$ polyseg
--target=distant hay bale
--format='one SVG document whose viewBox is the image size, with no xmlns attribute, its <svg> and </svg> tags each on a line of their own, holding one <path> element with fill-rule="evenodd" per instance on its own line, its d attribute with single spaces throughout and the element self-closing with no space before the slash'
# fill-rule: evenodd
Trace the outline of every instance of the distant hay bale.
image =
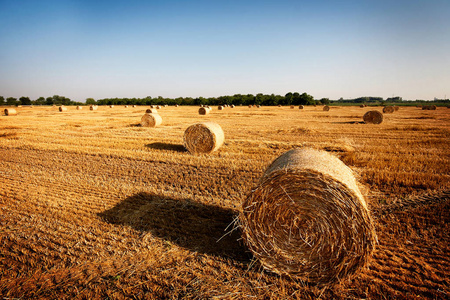
<svg viewBox="0 0 450 300">
<path fill-rule="evenodd" d="M 393 113 L 395 110 L 393 106 L 385 106 L 383 109 L 383 113 Z"/>
<path fill-rule="evenodd" d="M 278 107 L 282 107 L 283 106 L 279 104 Z"/>
<path fill-rule="evenodd" d="M 304 109 L 304 106 L 303 105 L 299 105 L 299 109 Z"/>
<path fill-rule="evenodd" d="M 128 108 L 128 105 L 125 105 L 124 108 Z"/>
<path fill-rule="evenodd" d="M 293 109 L 296 107 L 293 105 L 291 105 L 290 108 Z"/>
<path fill-rule="evenodd" d="M 111 105 L 108 107 L 113 108 L 114 108 L 114 105 Z"/>
<path fill-rule="evenodd" d="M 326 105 L 323 107 L 323 111 L 329 111 L 330 109 L 330 107 Z"/>
<path fill-rule="evenodd" d="M 77 106 L 76 109 L 78 110 L 82 110 L 83 107 L 81 106 Z"/>
<path fill-rule="evenodd" d="M 369 111 L 364 114 L 363 119 L 366 124 L 378 124 L 382 123 L 383 119 L 383 115 L 381 112 L 377 111 Z"/>
<path fill-rule="evenodd" d="M 218 110 L 223 110 L 225 108 L 222 106 L 218 106 Z"/>
<path fill-rule="evenodd" d="M 6 116 L 10 116 L 17 115 L 17 111 L 13 108 L 6 108 L 5 110 L 4 108 L 4 113 Z"/>
<path fill-rule="evenodd" d="M 199 123 L 189 126 L 186 130 L 183 137 L 183 142 L 186 149 L 192 154 L 199 154 L 203 153 L 207 154 L 215 151 L 221 147 L 224 141 L 224 133 L 220 125 L 214 122 L 202 122 L 204 123 Z"/>
<path fill-rule="evenodd" d="M 255 106 L 258 108 L 259 108 L 262 106 L 260 105 Z"/>
<path fill-rule="evenodd" d="M 159 114 L 151 113 L 147 113 L 143 115 L 141 119 L 141 123 L 140 123 L 142 127 L 156 127 L 162 124 L 162 119 L 160 115 Z"/>
<path fill-rule="evenodd" d="M 211 111 L 211 109 L 206 107 L 200 107 L 198 111 L 200 115 L 206 115 L 210 113 Z"/>
<path fill-rule="evenodd" d="M 366 106 L 362 104 L 361 106 L 360 104 L 360 108 L 364 108 Z"/>
<path fill-rule="evenodd" d="M 136 108 L 136 105 L 132 105 L 133 108 Z"/>
<path fill-rule="evenodd" d="M 175 107 L 179 107 L 178 103 L 177 105 L 176 103 Z"/>
<path fill-rule="evenodd" d="M 423 107 L 422 105 L 422 110 L 435 110 L 437 109 L 436 105 L 424 105 Z"/>
<path fill-rule="evenodd" d="M 234 108 L 235 108 L 235 105 L 234 104 L 229 107 Z"/>
<path fill-rule="evenodd" d="M 150 109 L 152 108 L 148 109 L 147 108 L 146 113 L 151 113 L 156 114 L 159 112 L 155 109 Z"/>
<path fill-rule="evenodd" d="M 376 239 L 373 223 L 365 201 L 350 168 L 336 157 L 324 151 L 307 148 L 290 150 L 276 159 L 267 169 L 257 185 L 243 202 L 239 217 L 239 221 L 245 243 L 264 268 L 275 273 L 295 277 L 307 282 L 324 284 L 346 278 L 359 271 L 368 261 L 373 251 Z"/>
<path fill-rule="evenodd" d="M 60 112 L 67 111 L 67 107 L 61 106 L 60 105 L 59 110 Z"/>
<path fill-rule="evenodd" d="M 156 109 L 161 109 L 161 107 L 162 106 L 158 105 L 157 104 Z"/>
<path fill-rule="evenodd" d="M 154 105 L 150 105 L 150 108 L 156 108 L 156 106 Z"/>
<path fill-rule="evenodd" d="M 98 108 L 98 106 L 96 105 L 90 105 L 90 110 L 97 110 Z"/>
<path fill-rule="evenodd" d="M 252 105 L 248 105 L 249 108 L 252 108 Z"/>
<path fill-rule="evenodd" d="M 165 103 L 164 107 L 168 107 L 167 103 L 166 105 Z"/>
<path fill-rule="evenodd" d="M 394 111 L 398 111 L 399 110 L 399 106 L 394 106 Z"/>
</svg>

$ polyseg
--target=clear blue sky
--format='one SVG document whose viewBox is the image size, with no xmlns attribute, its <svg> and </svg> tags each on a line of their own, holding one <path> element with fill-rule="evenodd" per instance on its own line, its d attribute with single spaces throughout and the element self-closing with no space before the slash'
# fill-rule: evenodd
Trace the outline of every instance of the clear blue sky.
<svg viewBox="0 0 450 300">
<path fill-rule="evenodd" d="M 283 95 L 289 92 L 306 92 L 318 99 L 325 97 L 332 99 L 366 96 L 379 96 L 385 98 L 397 96 L 412 100 L 450 97 L 450 0 L 424 0 L 292 1 L 280 0 L 272 1 L 240 0 L 144 1 L 122 0 L 118 1 L 16 0 L 0 0 L 0 95 L 7 97 L 28 96 L 33 100 L 41 96 L 61 95 L 76 101 L 83 101 L 90 96 L 96 99 L 115 97 L 214 97 L 224 95 L 258 93 Z"/>
</svg>

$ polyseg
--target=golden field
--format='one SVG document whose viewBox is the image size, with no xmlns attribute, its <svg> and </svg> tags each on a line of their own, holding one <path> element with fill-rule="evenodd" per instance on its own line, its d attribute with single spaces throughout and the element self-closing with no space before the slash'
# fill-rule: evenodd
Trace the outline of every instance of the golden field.
<svg viewBox="0 0 450 300">
<path fill-rule="evenodd" d="M 424 110 L 414 107 L 402 107 L 393 114 L 385 114 L 381 125 L 364 124 L 361 117 L 371 109 L 382 111 L 382 107 L 333 107 L 326 113 L 320 106 L 291 109 L 287 107 L 241 107 L 216 109 L 206 116 L 198 115 L 198 107 L 163 107 L 158 111 L 163 120 L 161 127 L 151 128 L 137 126 L 147 107 L 101 106 L 95 111 L 70 107 L 61 113 L 57 107 L 20 107 L 16 116 L 0 115 L 0 295 L 5 299 L 315 299 L 444 299 L 450 296 L 450 109 Z M 372 212 L 378 236 L 378 244 L 369 265 L 353 278 L 330 286 L 315 286 L 264 271 L 240 240 L 239 230 L 231 231 L 242 202 L 271 162 L 285 151 L 298 147 L 311 147 L 332 152 L 353 170 Z M 190 155 L 181 144 L 187 126 L 206 120 L 219 123 L 225 134 L 225 144 L 211 155 Z"/>
</svg>

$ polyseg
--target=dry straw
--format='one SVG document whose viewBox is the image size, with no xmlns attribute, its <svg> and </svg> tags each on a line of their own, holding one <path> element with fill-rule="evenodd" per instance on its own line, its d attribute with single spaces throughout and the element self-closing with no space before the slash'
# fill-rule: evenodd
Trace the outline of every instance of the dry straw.
<svg viewBox="0 0 450 300">
<path fill-rule="evenodd" d="M 330 109 L 330 107 L 326 105 L 323 107 L 323 111 L 329 111 Z"/>
<path fill-rule="evenodd" d="M 17 111 L 13 108 L 6 108 L 5 110 L 4 108 L 4 113 L 6 116 L 10 116 L 17 115 Z"/>
<path fill-rule="evenodd" d="M 210 113 L 211 111 L 211 109 L 207 107 L 200 107 L 198 111 L 200 115 L 206 115 Z"/>
<path fill-rule="evenodd" d="M 158 112 L 156 109 L 152 108 L 149 109 L 148 110 L 147 108 L 146 113 L 150 113 L 157 114 Z"/>
<path fill-rule="evenodd" d="M 393 106 L 385 106 L 383 109 L 383 113 L 393 113 L 395 110 Z"/>
<path fill-rule="evenodd" d="M 59 110 L 60 112 L 67 111 L 67 107 L 61 106 L 60 105 Z"/>
<path fill-rule="evenodd" d="M 373 251 L 376 239 L 373 223 L 365 201 L 357 186 L 356 181 L 350 169 L 336 157 L 327 152 L 306 148 L 290 150 L 277 158 L 264 173 L 257 186 L 248 196 L 243 203 L 239 219 L 244 241 L 265 269 L 283 275 L 287 275 L 312 283 L 324 284 L 346 278 L 360 270 L 367 262 Z"/>
<path fill-rule="evenodd" d="M 151 113 L 147 113 L 143 115 L 141 119 L 141 126 L 146 127 L 156 127 L 162 124 L 162 119 L 160 115 L 159 114 Z"/>
<path fill-rule="evenodd" d="M 377 111 L 369 111 L 364 114 L 363 119 L 366 124 L 378 124 L 382 123 L 383 119 L 383 115 L 381 112 Z"/>
<path fill-rule="evenodd" d="M 204 123 L 199 123 L 189 126 L 186 130 L 183 137 L 183 142 L 185 147 L 191 154 L 210 153 L 219 149 L 222 145 L 224 141 L 224 133 L 220 125 L 214 122 L 202 122 Z"/>
</svg>

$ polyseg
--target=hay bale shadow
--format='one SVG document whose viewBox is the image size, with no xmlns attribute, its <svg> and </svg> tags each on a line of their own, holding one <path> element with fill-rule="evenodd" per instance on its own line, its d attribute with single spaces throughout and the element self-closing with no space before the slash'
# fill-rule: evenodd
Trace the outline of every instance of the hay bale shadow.
<svg viewBox="0 0 450 300">
<path fill-rule="evenodd" d="M 365 122 L 363 121 L 346 121 L 342 122 L 330 122 L 333 124 L 365 124 Z"/>
<path fill-rule="evenodd" d="M 242 262 L 248 262 L 251 257 L 247 249 L 240 240 L 241 235 L 239 230 L 232 231 L 232 223 L 238 212 L 230 209 L 226 209 L 216 206 L 201 204 L 188 199 L 184 200 L 178 200 L 142 192 L 129 197 L 112 208 L 98 214 L 103 220 L 111 224 L 129 226 L 143 233 L 150 233 L 155 236 L 190 250 L 216 256 L 233 259 Z"/>
<path fill-rule="evenodd" d="M 156 143 L 147 144 L 146 147 L 159 150 L 168 150 L 178 152 L 185 152 L 187 151 L 183 145 L 166 143 L 154 142 Z"/>
</svg>

